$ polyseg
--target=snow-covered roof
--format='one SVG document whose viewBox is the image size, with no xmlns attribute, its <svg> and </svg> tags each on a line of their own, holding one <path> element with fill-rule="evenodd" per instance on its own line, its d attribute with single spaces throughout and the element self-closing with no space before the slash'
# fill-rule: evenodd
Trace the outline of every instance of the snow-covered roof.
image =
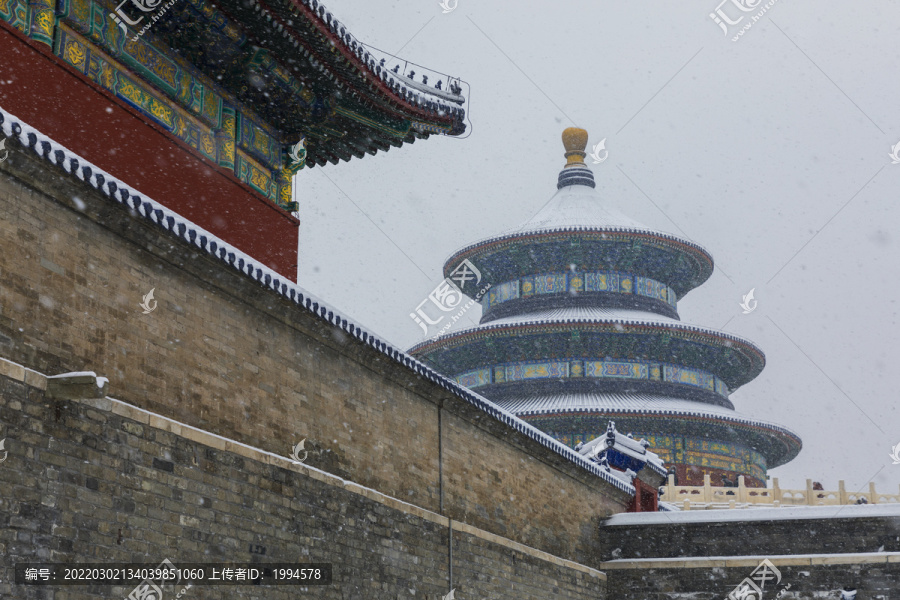
<svg viewBox="0 0 900 600">
<path fill-rule="evenodd" d="M 548 203 L 532 217 L 521 225 L 510 228 L 499 234 L 465 246 L 453 253 L 445 265 L 454 265 L 459 264 L 459 257 L 476 248 L 498 242 L 545 233 L 593 232 L 634 234 L 641 236 L 651 236 L 675 242 L 700 254 L 712 265 L 712 258 L 708 251 L 698 244 L 671 233 L 649 227 L 627 216 L 609 205 L 592 186 L 575 183 L 567 185 L 557 190 Z M 590 169 L 584 165 L 585 170 L 590 174 Z"/>
<path fill-rule="evenodd" d="M 581 323 L 616 323 L 624 325 L 659 326 L 720 337 L 749 346 L 764 356 L 762 351 L 751 342 L 733 335 L 706 327 L 692 324 L 646 311 L 627 309 L 584 307 L 573 307 L 569 308 L 554 308 L 522 314 L 518 314 L 494 320 L 450 335 L 460 335 L 468 331 L 514 325 L 527 325 L 576 322 Z"/>
<path fill-rule="evenodd" d="M 613 429 L 613 438 L 617 449 L 635 458 L 642 458 L 647 452 L 646 448 L 634 439 Z M 603 450 L 607 445 L 610 431 L 607 431 L 607 433 L 591 441 L 582 448 L 581 453 L 595 455 Z M 613 423 L 610 423 L 611 428 Z"/>
<path fill-rule="evenodd" d="M 403 75 L 398 72 L 388 71 L 387 75 L 394 78 L 408 86 L 412 87 L 418 90 L 458 104 L 464 104 L 465 98 L 460 94 L 455 94 L 449 91 L 435 88 L 426 84 L 421 83 Z"/>
<path fill-rule="evenodd" d="M 498 405 L 512 413 L 522 415 L 534 415 L 548 413 L 573 412 L 582 412 L 586 410 L 597 410 L 675 414 L 703 414 L 717 417 L 721 416 L 734 417 L 740 415 L 732 409 L 704 402 L 647 393 L 568 393 L 530 396 L 526 398 L 510 398 L 494 400 Z"/>
<path fill-rule="evenodd" d="M 623 322 L 651 325 L 683 325 L 698 327 L 679 320 L 643 310 L 618 308 L 586 307 L 561 307 L 557 308 L 549 308 L 532 312 L 513 315 L 489 321 L 490 325 L 508 325 L 529 322 L 585 321 L 610 321 Z"/>
<path fill-rule="evenodd" d="M 636 474 L 630 470 L 624 472 L 614 469 L 607 467 L 600 467 L 611 476 L 621 481 L 626 484 L 633 485 L 633 479 Z"/>
<path fill-rule="evenodd" d="M 595 229 L 629 229 L 652 232 L 653 229 L 629 217 L 610 206 L 593 187 L 575 184 L 557 190 L 548 203 L 531 218 L 519 226 L 503 231 L 501 235 L 557 230 L 577 227 Z M 671 235 L 661 231 L 654 232 Z"/>
<path fill-rule="evenodd" d="M 745 347 L 758 356 L 761 370 L 765 363 L 765 356 L 761 349 L 751 342 L 728 333 L 700 326 L 688 324 L 681 321 L 646 311 L 622 309 L 590 308 L 553 308 L 545 310 L 514 315 L 446 334 L 438 338 L 426 340 L 412 347 L 410 351 L 419 352 L 422 348 L 436 344 L 445 345 L 457 339 L 509 327 L 527 327 L 549 325 L 559 325 L 572 323 L 623 326 L 638 326 L 663 327 L 670 330 L 675 336 L 679 333 L 696 334 L 719 339 L 727 346 L 732 348 L 736 345 Z"/>
<path fill-rule="evenodd" d="M 432 100 L 437 102 L 441 110 L 454 115 L 463 112 L 458 108 L 445 103 L 446 100 L 460 105 L 466 100 L 459 94 L 453 94 L 422 84 L 380 66 L 376 60 L 384 59 L 399 59 L 365 44 L 355 38 L 344 24 L 337 19 L 319 0 L 299 0 L 316 15 L 322 26 L 330 30 L 365 66 L 375 76 L 383 81 L 407 100 L 420 106 L 425 103 L 421 93 L 427 94 Z M 449 82 L 454 78 L 429 70 L 435 81 L 445 79 Z M 258 0 L 249 0 L 252 6 L 259 6 Z M 283 28 L 282 34 L 288 38 L 287 28 Z M 416 91 L 408 90 L 407 86 L 415 89 Z"/>
<path fill-rule="evenodd" d="M 654 416 L 691 417 L 703 417 L 718 421 L 723 421 L 777 432 L 781 435 L 795 440 L 798 448 L 801 442 L 798 435 L 785 427 L 744 415 L 726 407 L 702 402 L 666 396 L 641 393 L 572 393 L 530 396 L 526 398 L 495 399 L 495 403 L 502 408 L 521 417 L 549 414 L 595 412 L 614 418 L 618 415 L 644 414 Z"/>
<path fill-rule="evenodd" d="M 340 329 L 472 405 L 619 489 L 633 496 L 636 492 L 634 486 L 610 474 L 563 444 L 488 400 L 453 381 L 399 349 L 395 348 L 354 323 L 334 309 L 291 281 L 163 205 L 141 194 L 120 180 L 0 108 L 0 128 L 5 137 L 16 139 L 23 147 L 32 149 L 39 157 L 89 185 L 107 197 L 133 210 L 136 215 L 194 246 L 225 265 L 256 281 L 261 285 L 288 299 L 300 309 L 310 311 L 318 318 Z"/>
<path fill-rule="evenodd" d="M 610 421 L 606 432 L 581 447 L 579 452 L 589 459 L 597 460 L 598 456 L 610 448 L 610 440 L 613 440 L 612 449 L 640 462 L 647 464 L 655 471 L 664 476 L 667 472 L 663 462 L 658 455 L 648 450 L 648 442 L 641 440 L 636 440 L 615 430 L 614 421 Z"/>
</svg>

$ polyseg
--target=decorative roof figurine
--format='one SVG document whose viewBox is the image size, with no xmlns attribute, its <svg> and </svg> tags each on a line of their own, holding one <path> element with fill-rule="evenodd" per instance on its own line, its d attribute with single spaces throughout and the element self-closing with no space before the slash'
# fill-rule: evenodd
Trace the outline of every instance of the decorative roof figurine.
<svg viewBox="0 0 900 600">
<path fill-rule="evenodd" d="M 660 483 L 664 480 L 667 473 L 664 465 L 657 455 L 647 450 L 649 443 L 645 440 L 635 441 L 631 435 L 623 435 L 617 432 L 613 421 L 609 421 L 605 435 L 595 438 L 577 450 L 589 460 L 600 463 L 603 459 L 612 467 L 621 471 L 631 470 L 638 474 L 646 465 L 660 475 Z"/>
<path fill-rule="evenodd" d="M 580 442 L 574 447 L 582 456 L 602 466 L 610 473 L 619 474 L 626 481 L 636 487 L 636 499 L 633 511 L 658 510 L 658 495 L 655 491 L 665 482 L 667 472 L 664 464 L 656 454 L 648 450 L 649 443 L 645 440 L 634 441 L 632 434 L 624 435 L 616 431 L 615 422 L 609 421 L 605 435 L 597 437 L 586 444 Z M 640 501 L 644 504 L 639 506 Z"/>
<path fill-rule="evenodd" d="M 714 269 L 711 254 L 691 241 L 644 226 L 608 206 L 596 190 L 593 173 L 584 163 L 587 131 L 571 127 L 562 133 L 567 163 L 558 176 L 557 191 L 545 207 L 521 227 L 467 246 L 453 254 L 443 267 L 447 277 L 464 263 L 481 274 L 479 287 L 491 289 L 480 301 L 483 315 L 479 326 L 424 341 L 409 350 L 413 355 L 570 446 L 582 443 L 581 453 L 597 448 L 610 420 L 645 440 L 649 449 L 675 470 L 680 485 L 700 485 L 706 472 L 718 486 L 723 478 L 744 475 L 749 486 L 765 486 L 767 469 L 784 464 L 796 456 L 802 445 L 797 435 L 782 427 L 737 413 L 728 396 L 758 375 L 766 363 L 763 353 L 747 339 L 680 321 L 676 302 L 708 279 Z M 617 451 L 604 457 L 609 464 L 638 472 L 642 445 L 615 433 Z"/>
</svg>

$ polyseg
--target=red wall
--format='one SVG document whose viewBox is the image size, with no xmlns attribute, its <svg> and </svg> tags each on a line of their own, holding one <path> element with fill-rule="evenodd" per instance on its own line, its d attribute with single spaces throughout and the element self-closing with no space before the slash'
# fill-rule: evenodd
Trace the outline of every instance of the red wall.
<svg viewBox="0 0 900 600">
<path fill-rule="evenodd" d="M 212 164 L 187 145 L 150 121 L 55 57 L 47 46 L 26 39 L 6 22 L 0 21 L 0 107 L 144 194 L 243 251 L 292 281 L 296 281 L 299 221 L 242 183 L 231 173 Z"/>
<path fill-rule="evenodd" d="M 658 503 L 659 495 L 658 490 L 648 485 L 636 477 L 632 482 L 635 487 L 636 493 L 628 507 L 627 512 L 654 512 L 658 511 Z"/>
<path fill-rule="evenodd" d="M 723 477 L 727 477 L 736 487 L 739 475 L 734 472 L 707 467 L 697 468 L 690 467 L 686 465 L 673 465 L 676 472 L 676 477 L 677 485 L 688 486 L 700 486 L 704 485 L 704 473 L 710 474 L 711 486 L 723 486 Z M 745 474 L 745 487 L 767 488 L 767 484 L 763 481 Z"/>
</svg>

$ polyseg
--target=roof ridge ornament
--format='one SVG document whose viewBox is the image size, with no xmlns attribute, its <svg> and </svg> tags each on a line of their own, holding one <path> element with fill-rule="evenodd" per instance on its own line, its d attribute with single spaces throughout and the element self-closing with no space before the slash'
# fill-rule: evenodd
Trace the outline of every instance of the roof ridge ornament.
<svg viewBox="0 0 900 600">
<path fill-rule="evenodd" d="M 588 141 L 588 131 L 575 127 L 565 128 L 562 134 L 562 140 L 566 151 L 564 155 L 567 159 L 567 163 L 559 174 L 557 189 L 574 185 L 582 185 L 594 188 L 595 184 L 592 170 L 583 162 L 586 155 L 585 149 Z"/>
</svg>

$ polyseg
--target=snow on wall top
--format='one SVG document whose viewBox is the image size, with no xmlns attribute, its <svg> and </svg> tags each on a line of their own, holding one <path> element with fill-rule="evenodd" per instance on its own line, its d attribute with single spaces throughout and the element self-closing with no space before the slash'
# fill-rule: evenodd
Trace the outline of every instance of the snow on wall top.
<svg viewBox="0 0 900 600">
<path fill-rule="evenodd" d="M 692 523 L 789 520 L 814 520 L 844 518 L 900 517 L 900 504 L 861 505 L 773 507 L 742 509 L 704 510 L 657 513 L 622 513 L 614 515 L 605 522 L 605 526 L 655 525 L 676 523 L 681 524 Z"/>
</svg>

